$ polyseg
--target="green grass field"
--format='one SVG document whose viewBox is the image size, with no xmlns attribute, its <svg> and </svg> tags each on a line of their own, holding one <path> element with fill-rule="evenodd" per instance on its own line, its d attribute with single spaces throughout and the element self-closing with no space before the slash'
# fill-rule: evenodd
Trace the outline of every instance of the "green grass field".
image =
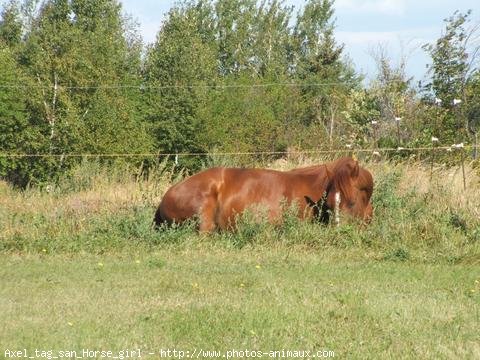
<svg viewBox="0 0 480 360">
<path fill-rule="evenodd" d="M 369 227 L 344 223 L 338 228 L 300 222 L 288 216 L 280 227 L 243 221 L 237 233 L 198 235 L 191 226 L 157 232 L 150 227 L 155 206 L 171 180 L 168 174 L 140 181 L 125 180 L 122 176 L 103 176 L 101 170 L 82 179 L 85 169 L 72 175 L 71 179 L 48 191 L 35 189 L 20 192 L 5 185 L 0 185 L 0 358 L 12 358 L 10 351 L 26 351 L 31 357 L 35 350 L 51 351 L 37 354 L 52 358 L 84 350 L 111 351 L 120 359 L 140 349 L 142 358 L 158 359 L 161 349 L 185 351 L 165 358 L 179 358 L 180 354 L 201 358 L 225 358 L 229 351 L 262 351 L 311 351 L 309 358 L 318 351 L 333 351 L 336 358 L 480 359 L 480 184 L 474 170 L 469 171 L 469 189 L 465 191 L 457 185 L 461 180 L 456 170 L 438 169 L 436 179 L 426 180 L 428 171 L 418 167 L 381 163 L 369 165 L 375 175 L 375 220 Z M 98 353 L 89 358 L 107 358 Z M 222 351 L 216 355 L 204 351 Z"/>
<path fill-rule="evenodd" d="M 316 351 L 326 349 L 334 351 L 336 358 L 478 358 L 480 351 L 478 326 L 480 322 L 480 268 L 472 265 L 440 265 L 403 263 L 355 259 L 356 255 L 330 250 L 320 253 L 310 251 L 260 248 L 244 250 L 203 250 L 159 251 L 151 253 L 97 256 L 8 256 L 1 260 L 1 344 L 9 349 L 102 350 L 142 349 L 146 353 L 168 348 L 187 351 L 197 349 L 225 351 L 232 349 L 269 350 L 296 349 Z"/>
</svg>

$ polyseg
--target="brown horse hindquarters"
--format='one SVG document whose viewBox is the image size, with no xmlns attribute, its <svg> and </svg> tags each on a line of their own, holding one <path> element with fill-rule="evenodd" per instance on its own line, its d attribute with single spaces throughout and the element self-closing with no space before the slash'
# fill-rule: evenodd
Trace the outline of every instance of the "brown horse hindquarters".
<svg viewBox="0 0 480 360">
<path fill-rule="evenodd" d="M 214 219 L 217 206 L 217 200 L 219 189 L 223 181 L 223 168 L 212 168 L 194 175 L 171 187 L 164 195 L 155 215 L 155 224 L 158 226 L 162 224 L 182 223 L 184 221 L 198 217 L 200 221 L 200 231 L 212 231 L 215 227 Z"/>
</svg>

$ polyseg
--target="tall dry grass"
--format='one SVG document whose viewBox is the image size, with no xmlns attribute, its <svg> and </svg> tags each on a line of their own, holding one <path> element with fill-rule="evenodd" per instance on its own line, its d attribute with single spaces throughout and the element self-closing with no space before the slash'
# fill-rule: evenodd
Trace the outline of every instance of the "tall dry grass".
<svg viewBox="0 0 480 360">
<path fill-rule="evenodd" d="M 187 246 L 192 243 L 206 245 L 243 247 L 248 246 L 299 246 L 316 251 L 327 247 L 335 249 L 352 249 L 362 256 L 367 255 L 378 259 L 467 262 L 480 262 L 480 178 L 476 169 L 467 165 L 468 188 L 464 191 L 462 173 L 458 167 L 436 167 L 431 178 L 429 166 L 414 162 L 405 163 L 383 162 L 361 162 L 374 174 L 375 182 L 374 198 L 375 218 L 369 227 L 346 223 L 337 228 L 301 222 L 287 214 L 283 226 L 274 226 L 244 218 L 237 233 L 219 233 L 206 238 L 196 233 L 193 225 L 160 231 L 153 230 L 151 226 L 154 211 L 165 191 L 181 177 L 164 162 L 148 174 L 130 175 L 136 172 L 128 168 L 104 168 L 93 162 L 87 162 L 65 176 L 58 184 L 20 191 L 0 182 L 0 252 L 100 252 L 168 246 Z M 282 170 L 319 163 L 324 159 L 296 158 L 288 161 L 278 160 L 269 164 L 270 168 Z"/>
</svg>

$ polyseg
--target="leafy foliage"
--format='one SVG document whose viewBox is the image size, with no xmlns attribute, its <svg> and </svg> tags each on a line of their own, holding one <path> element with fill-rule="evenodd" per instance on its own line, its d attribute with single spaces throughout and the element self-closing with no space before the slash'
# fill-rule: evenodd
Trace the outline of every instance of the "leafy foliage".
<svg viewBox="0 0 480 360">
<path fill-rule="evenodd" d="M 471 13 L 456 13 L 445 21 L 445 33 L 434 43 L 423 47 L 432 56 L 431 81 L 418 92 L 406 76 L 404 62 L 395 68 L 384 52 L 377 57 L 378 77 L 367 86 L 362 86 L 362 76 L 354 71 L 351 63 L 344 55 L 344 46 L 335 41 L 334 0 L 307 0 L 298 11 L 281 0 L 181 0 L 176 2 L 163 21 L 155 42 L 145 47 L 141 41 L 136 23 L 123 14 L 119 0 L 10 0 L 1 8 L 0 29 L 0 130 L 0 152 L 11 154 L 41 154 L 46 156 L 28 158 L 0 157 L 0 176 L 17 185 L 55 183 L 61 175 L 82 161 L 67 154 L 90 154 L 147 153 L 276 152 L 291 149 L 328 149 L 347 145 L 381 147 L 431 145 L 432 136 L 440 137 L 442 145 L 478 140 L 480 79 L 475 55 L 478 51 L 469 45 L 477 30 L 468 28 Z M 203 156 L 189 157 L 176 157 L 176 168 L 197 169 L 210 159 Z M 138 156 L 127 161 L 148 169 L 157 160 Z M 257 159 L 246 156 L 236 161 L 236 165 L 243 165 Z M 462 106 L 454 108 L 451 104 L 453 98 L 462 99 Z M 434 105 L 433 97 L 443 99 L 442 106 Z M 402 117 L 400 124 L 394 121 L 395 117 Z M 103 162 L 113 162 L 107 156 Z"/>
<path fill-rule="evenodd" d="M 479 70 L 476 56 L 480 49 L 473 40 L 477 28 L 467 28 L 472 11 L 468 10 L 465 14 L 457 11 L 451 17 L 445 20 L 445 33 L 433 44 L 428 44 L 423 47 L 432 56 L 432 63 L 429 68 L 433 81 L 425 86 L 438 98 L 442 101 L 441 106 L 444 111 L 444 116 L 447 120 L 443 130 L 456 133 L 454 140 L 459 142 L 468 139 L 471 133 L 477 134 L 478 128 L 478 118 L 476 108 L 478 108 L 478 86 Z M 464 103 L 455 105 L 454 101 L 460 100 Z"/>
<path fill-rule="evenodd" d="M 22 72 L 24 81 L 13 72 L 11 80 L 6 79 L 1 83 L 11 83 L 29 90 L 28 97 L 14 95 L 15 88 L 4 90 L 11 93 L 6 95 L 17 108 L 23 108 L 23 127 L 15 131 L 15 142 L 9 141 L 10 152 L 50 154 L 59 156 L 55 158 L 24 159 L 20 162 L 30 170 L 8 177 L 18 185 L 55 179 L 59 173 L 71 167 L 78 160 L 61 156 L 70 153 L 114 153 L 147 152 L 151 150 L 152 142 L 142 118 L 138 115 L 139 93 L 129 91 L 129 86 L 138 86 L 140 82 L 140 65 L 141 47 L 128 41 L 127 24 L 121 13 L 119 2 L 112 0 L 93 1 L 89 0 L 50 0 L 42 3 L 32 15 L 31 27 L 22 29 L 25 33 L 19 43 L 13 15 L 21 11 L 12 2 L 7 9 L 9 16 L 4 18 L 0 28 L 9 50 L 16 61 L 10 65 Z M 14 160 L 5 160 L 8 168 L 15 168 Z M 11 131 L 15 129 L 10 124 L 3 124 Z M 26 136 L 34 139 L 25 141 Z"/>
</svg>

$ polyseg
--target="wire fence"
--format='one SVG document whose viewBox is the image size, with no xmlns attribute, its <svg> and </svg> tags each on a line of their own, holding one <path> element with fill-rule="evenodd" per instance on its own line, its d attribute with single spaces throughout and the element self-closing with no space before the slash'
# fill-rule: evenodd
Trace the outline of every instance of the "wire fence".
<svg viewBox="0 0 480 360">
<path fill-rule="evenodd" d="M 335 82 L 316 82 L 309 83 L 287 82 L 266 83 L 248 84 L 223 84 L 219 83 L 215 84 L 179 84 L 157 85 L 135 84 L 106 84 L 100 85 L 96 84 L 88 85 L 80 85 L 56 84 L 58 85 L 51 84 L 47 85 L 39 84 L 0 83 L 0 89 L 30 89 L 37 88 L 42 89 L 73 90 L 117 89 L 155 90 L 166 89 L 225 89 L 248 88 L 260 88 L 283 87 L 322 87 L 345 86 L 354 86 L 358 84 L 358 82 L 350 81 L 337 81 Z M 405 81 L 399 80 L 391 80 L 386 83 L 402 83 Z"/>
<path fill-rule="evenodd" d="M 180 152 L 134 153 L 62 153 L 56 154 L 34 153 L 30 154 L 12 153 L 0 153 L 0 158 L 80 158 L 85 157 L 112 158 L 116 157 L 120 158 L 137 157 L 170 157 L 174 156 L 191 157 L 220 156 L 256 156 L 307 155 L 329 155 L 340 154 L 363 153 L 370 153 L 373 155 L 379 155 L 382 153 L 403 153 L 427 151 L 442 152 L 451 152 L 461 150 L 467 151 L 470 150 L 480 149 L 480 146 L 457 144 L 450 146 L 414 147 L 382 148 L 351 148 L 316 150 L 292 151 L 269 151 L 235 152 Z"/>
<path fill-rule="evenodd" d="M 358 148 L 350 147 L 338 149 L 325 149 L 294 151 L 262 151 L 240 152 L 201 152 L 197 153 L 187 152 L 169 153 L 165 152 L 149 153 L 76 153 L 54 154 L 28 154 L 0 153 L 0 160 L 13 159 L 41 159 L 52 158 L 62 163 L 69 158 L 87 159 L 112 158 L 137 158 L 143 161 L 147 158 L 154 160 L 172 158 L 176 167 L 180 162 L 180 158 L 191 157 L 198 157 L 209 158 L 215 162 L 223 158 L 248 156 L 257 158 L 257 161 L 248 161 L 250 165 L 254 164 L 258 167 L 258 159 L 260 158 L 263 165 L 268 157 L 288 159 L 295 161 L 302 160 L 301 156 L 311 156 L 310 160 L 315 160 L 315 156 L 326 156 L 321 160 L 331 159 L 337 156 L 356 156 L 375 161 L 381 161 L 383 155 L 395 153 L 401 156 L 398 159 L 419 162 L 421 152 L 426 152 L 423 157 L 424 162 L 427 158 L 430 163 L 430 179 L 434 179 L 434 163 L 440 158 L 435 154 L 442 152 L 450 157 L 449 166 L 457 166 L 461 171 L 463 182 L 463 189 L 466 190 L 469 176 L 476 171 L 473 161 L 466 167 L 467 151 L 471 151 L 473 156 L 480 147 L 472 145 L 455 144 L 451 146 L 411 147 L 383 148 Z M 406 154 L 411 156 L 403 158 Z M 222 164 L 219 166 L 231 166 Z"/>
</svg>

